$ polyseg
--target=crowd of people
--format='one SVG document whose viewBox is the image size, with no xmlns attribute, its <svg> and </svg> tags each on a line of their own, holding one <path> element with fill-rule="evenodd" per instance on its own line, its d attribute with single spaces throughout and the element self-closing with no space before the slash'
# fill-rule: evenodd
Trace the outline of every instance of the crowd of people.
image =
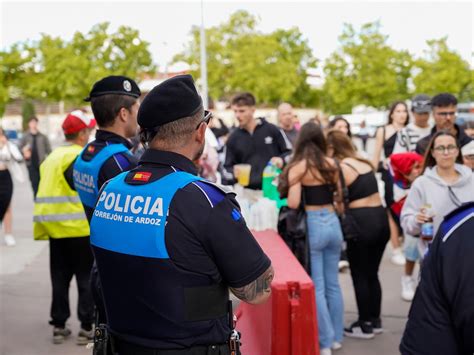
<svg viewBox="0 0 474 355">
<path fill-rule="evenodd" d="M 226 320 L 227 286 L 242 301 L 258 304 L 267 300 L 273 272 L 270 261 L 256 243 L 245 225 L 234 197 L 220 188 L 218 184 L 233 185 L 241 181 L 242 163 L 250 167 L 246 189 L 261 190 L 264 171 L 269 164 L 283 171 L 277 180 L 281 199 L 287 198 L 287 207 L 294 210 L 303 209 L 306 223 L 307 266 L 315 287 L 320 354 L 327 355 L 342 347 L 344 336 L 369 340 L 384 331 L 381 316 L 382 290 L 378 274 L 386 245 L 390 241 L 392 263 L 406 267 L 401 274 L 401 298 L 413 301 L 417 282 L 414 273 L 416 262 L 422 262 L 446 215 L 474 200 L 474 130 L 468 123 L 466 130 L 455 123 L 457 98 L 443 92 L 431 98 L 422 94 L 414 96 L 409 106 L 405 101 L 396 101 L 389 108 L 386 125 L 376 131 L 372 157 L 366 151 L 368 135 L 365 121 L 361 125 L 362 152 L 355 146 L 349 121 L 338 115 L 325 125 L 316 117 L 300 125 L 290 104 L 282 103 L 277 108 L 278 126 L 255 115 L 257 101 L 251 93 L 239 93 L 229 102 L 238 125 L 229 128 L 224 121 L 205 111 L 190 76 L 175 77 L 158 86 L 140 103 L 141 91 L 132 79 L 113 75 L 95 83 L 87 100 L 91 102 L 94 120 L 79 109 L 69 113 L 62 124 L 66 142 L 52 151 L 47 137 L 38 131 L 38 118 L 32 118 L 18 148 L 0 131 L 0 220 L 4 224 L 6 245 L 15 246 L 11 223 L 12 176 L 20 182 L 22 178 L 18 163 L 26 161 L 35 199 L 34 222 L 34 239 L 49 239 L 52 290 L 51 321 L 54 343 L 60 344 L 72 333 L 65 323 L 70 316 L 68 292 L 72 277 L 76 276 L 79 292 L 78 313 L 81 324 L 77 339 L 79 345 L 93 340 L 94 307 L 98 315 L 98 325 L 107 323 L 115 347 L 126 353 L 176 346 L 183 349 L 207 345 L 220 346 L 227 341 L 223 333 L 233 331 Z M 349 264 L 358 311 L 358 318 L 344 328 L 344 307 L 338 272 L 341 260 Z M 188 285 L 191 291 L 174 295 L 175 301 L 161 295 L 159 289 L 152 289 L 146 297 L 139 293 L 145 285 L 135 274 L 142 271 L 167 281 L 169 287 Z M 151 224 L 158 226 L 156 237 L 162 242 L 128 241 L 134 229 L 153 234 Z M 188 308 L 188 320 L 207 319 L 195 328 L 180 324 L 183 316 L 173 312 L 173 307 Z M 151 215 L 163 216 L 162 197 L 170 210 L 166 232 L 175 236 L 174 242 L 165 238 L 165 225 Z M 195 297 L 205 296 L 218 305 L 208 312 L 197 309 Z M 235 259 L 238 247 L 232 237 L 238 238 L 247 252 L 240 262 Z M 187 207 L 205 215 L 205 224 L 186 215 Z M 154 303 L 167 309 L 156 309 L 147 315 L 148 304 Z M 171 327 L 182 335 L 178 341 L 167 329 Z M 98 128 L 93 142 L 88 138 L 97 123 Z M 155 326 L 171 339 L 149 330 Z M 134 219 L 150 221 L 141 225 L 130 223 Z M 115 212 L 129 211 L 124 220 Z M 142 142 L 147 150 L 140 149 L 133 143 Z M 162 268 L 160 272 L 149 270 L 150 265 Z M 211 329 L 205 337 L 201 334 L 203 328 Z M 165 178 L 176 175 L 176 182 Z M 127 281 L 114 277 L 117 272 Z M 111 233 L 123 243 L 112 240 Z"/>
</svg>

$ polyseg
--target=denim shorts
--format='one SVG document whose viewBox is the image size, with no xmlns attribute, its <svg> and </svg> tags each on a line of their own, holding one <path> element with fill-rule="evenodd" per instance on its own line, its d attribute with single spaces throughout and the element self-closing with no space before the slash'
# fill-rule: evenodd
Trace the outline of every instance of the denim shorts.
<svg viewBox="0 0 474 355">
<path fill-rule="evenodd" d="M 420 259 L 419 242 L 419 238 L 414 237 L 410 235 L 405 235 L 405 238 L 403 247 L 403 251 L 405 258 L 409 261 L 415 262 L 419 260 Z"/>
</svg>

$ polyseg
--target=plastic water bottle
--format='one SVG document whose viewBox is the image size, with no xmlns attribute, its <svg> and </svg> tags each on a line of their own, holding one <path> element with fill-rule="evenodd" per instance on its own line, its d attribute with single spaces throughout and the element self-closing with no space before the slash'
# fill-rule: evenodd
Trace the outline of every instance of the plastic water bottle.
<svg viewBox="0 0 474 355">
<path fill-rule="evenodd" d="M 423 206 L 423 212 L 429 216 L 430 216 L 428 220 L 424 223 L 421 225 L 421 229 L 420 238 L 425 241 L 430 242 L 431 242 L 434 236 L 434 231 L 433 218 L 432 216 L 433 214 L 431 210 L 431 205 L 427 204 L 428 205 Z"/>
<path fill-rule="evenodd" d="M 277 176 L 276 167 L 275 168 L 271 162 L 268 162 L 263 172 L 262 183 L 263 196 L 272 200 L 278 199 L 279 197 L 278 192 L 275 185 L 273 183 Z"/>
</svg>

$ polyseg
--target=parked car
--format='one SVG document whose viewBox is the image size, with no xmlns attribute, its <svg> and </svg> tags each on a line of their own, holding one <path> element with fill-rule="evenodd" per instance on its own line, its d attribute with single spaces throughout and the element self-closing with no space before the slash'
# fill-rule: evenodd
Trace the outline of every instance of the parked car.
<svg viewBox="0 0 474 355">
<path fill-rule="evenodd" d="M 474 121 L 474 102 L 469 102 L 471 103 L 459 103 L 457 106 L 458 113 L 457 114 L 456 122 L 458 125 L 462 125 L 470 121 Z"/>
</svg>

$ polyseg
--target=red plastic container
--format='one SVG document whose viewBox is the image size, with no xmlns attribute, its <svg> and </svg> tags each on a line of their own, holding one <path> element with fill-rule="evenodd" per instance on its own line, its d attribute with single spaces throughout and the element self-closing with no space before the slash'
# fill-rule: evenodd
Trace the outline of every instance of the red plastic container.
<svg viewBox="0 0 474 355">
<path fill-rule="evenodd" d="M 242 335 L 242 346 L 241 350 L 243 355 L 319 355 L 319 351 L 314 286 L 311 279 L 278 234 L 274 231 L 269 230 L 261 232 L 254 232 L 255 237 L 265 252 L 270 258 L 275 271 L 275 277 L 272 283 L 272 295 L 266 303 L 261 305 L 251 305 L 241 302 L 236 311 L 237 319 L 237 329 Z"/>
</svg>

